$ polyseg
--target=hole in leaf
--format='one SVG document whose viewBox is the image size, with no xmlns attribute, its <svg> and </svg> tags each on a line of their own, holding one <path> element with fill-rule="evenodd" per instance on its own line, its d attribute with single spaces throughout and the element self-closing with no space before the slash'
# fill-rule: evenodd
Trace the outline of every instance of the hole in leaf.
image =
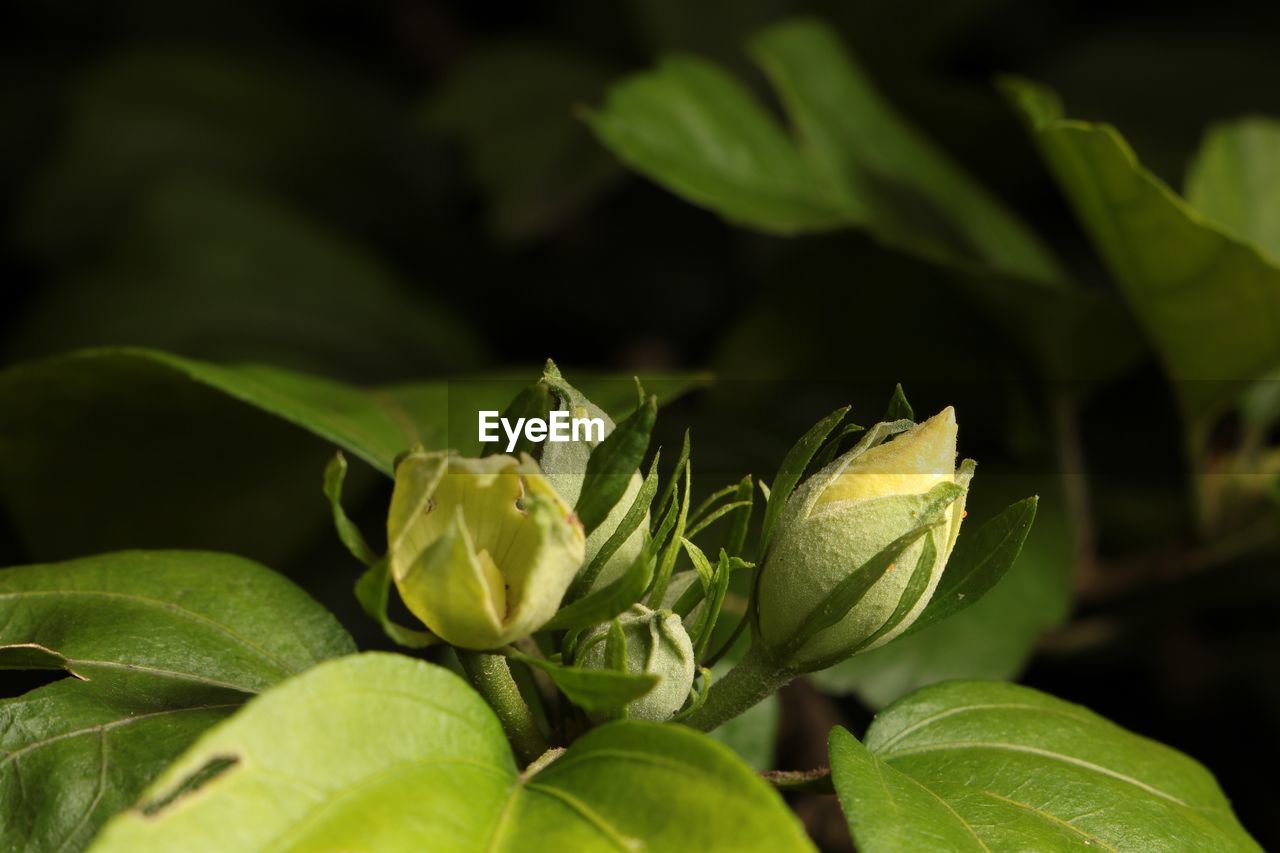
<svg viewBox="0 0 1280 853">
<path fill-rule="evenodd" d="M 179 799 L 192 795 L 240 762 L 236 756 L 213 756 L 201 767 L 166 794 L 143 805 L 141 811 L 147 817 L 154 817 Z"/>
<path fill-rule="evenodd" d="M 73 677 L 63 669 L 24 669 L 7 672 L 0 684 L 0 698 L 6 699 L 19 697 L 25 694 L 63 679 Z"/>
</svg>

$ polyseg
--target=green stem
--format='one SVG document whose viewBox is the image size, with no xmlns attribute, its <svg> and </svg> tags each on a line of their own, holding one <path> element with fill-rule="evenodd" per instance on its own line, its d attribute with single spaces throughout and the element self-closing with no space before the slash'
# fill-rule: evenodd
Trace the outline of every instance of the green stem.
<svg viewBox="0 0 1280 853">
<path fill-rule="evenodd" d="M 778 665 L 759 644 L 754 644 L 724 678 L 712 684 L 704 704 L 680 721 L 685 725 L 704 731 L 711 731 L 752 707 L 791 681 L 797 674 Z"/>
<path fill-rule="evenodd" d="M 500 655 L 475 652 L 458 649 L 457 655 L 471 683 L 496 713 L 521 764 L 532 762 L 549 749 L 549 745 L 538 729 L 533 716 L 511 674 L 506 658 Z"/>
</svg>

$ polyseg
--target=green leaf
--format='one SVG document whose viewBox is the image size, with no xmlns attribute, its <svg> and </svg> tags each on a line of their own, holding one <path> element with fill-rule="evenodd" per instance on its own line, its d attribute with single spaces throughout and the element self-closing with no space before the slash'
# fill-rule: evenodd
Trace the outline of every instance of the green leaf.
<svg viewBox="0 0 1280 853">
<path fill-rule="evenodd" d="M 845 729 L 837 726 L 829 734 L 829 758 L 834 784 L 851 833 L 860 850 L 870 853 L 912 849 L 945 850 L 960 853 L 989 853 L 993 849 L 941 798 L 919 782 L 879 760 Z"/>
<path fill-rule="evenodd" d="M 1138 162 L 1137 156 L 1113 126 L 1065 119 L 1061 103 L 1049 89 L 1022 80 L 1004 81 L 1005 92 L 1020 110 L 1042 154 L 1176 384 L 1186 412 L 1198 421 L 1216 414 L 1237 398 L 1241 381 L 1261 379 L 1280 364 L 1280 267 L 1255 246 L 1215 225 Z"/>
<path fill-rule="evenodd" d="M 842 206 L 853 213 L 851 218 L 890 244 L 942 259 L 980 261 L 984 265 L 1034 281 L 1051 282 L 1062 278 L 1056 262 L 1034 234 L 934 144 L 908 122 L 878 92 L 830 27 L 815 19 L 801 19 L 770 28 L 751 41 L 750 52 L 774 86 L 792 124 L 804 157 L 814 164 L 825 185 L 839 187 Z"/>
<path fill-rule="evenodd" d="M 344 456 L 339 450 L 326 467 L 324 474 L 324 493 L 330 503 L 335 528 L 340 539 L 352 556 L 368 568 L 378 561 L 378 557 L 368 545 L 359 529 L 347 515 L 342 504 L 342 492 L 348 466 Z"/>
<path fill-rule="evenodd" d="M 629 78 L 609 88 L 603 107 L 583 113 L 594 132 L 624 163 L 694 204 L 710 208 L 732 222 L 770 232 L 785 234 L 842 227 L 851 221 L 851 211 L 841 207 L 840 199 L 823 185 L 815 168 L 742 84 L 716 64 L 692 56 L 675 56 L 664 59 L 655 69 Z"/>
<path fill-rule="evenodd" d="M 590 535 L 606 518 L 625 493 L 632 476 L 639 467 L 647 450 L 657 411 L 657 398 L 651 395 L 628 417 L 620 423 L 592 452 L 587 462 L 583 486 L 575 510 L 586 534 Z"/>
<path fill-rule="evenodd" d="M 766 494 L 766 504 L 758 550 L 761 557 L 766 554 L 774 526 L 792 492 L 800 481 L 809 463 L 824 441 L 848 413 L 850 407 L 846 406 L 833 412 L 809 429 L 786 454 L 773 481 Z"/>
<path fill-rule="evenodd" d="M 401 625 L 389 617 L 388 610 L 392 581 L 388 561 L 383 557 L 367 568 L 356 581 L 354 594 L 364 613 L 379 623 L 385 635 L 401 646 L 417 649 L 441 642 L 430 630 L 411 628 Z"/>
<path fill-rule="evenodd" d="M 641 598 L 654 576 L 655 558 L 652 547 L 645 547 L 622 575 L 605 586 L 572 603 L 563 606 L 542 628 L 546 631 L 575 630 L 603 623 L 620 614 Z"/>
<path fill-rule="evenodd" d="M 224 717 L 255 693 L 326 658 L 353 652 L 353 643 L 333 617 L 286 579 L 252 562 L 228 555 L 186 552 L 124 552 L 73 561 L 0 570 L 0 668 L 60 668 L 75 676 L 0 702 L 0 814 L 7 845 L 33 850 L 83 847 L 108 816 L 128 805 L 158 772 L 205 728 Z"/>
<path fill-rule="evenodd" d="M 961 535 L 948 561 L 944 572 L 927 606 L 903 635 L 909 634 L 949 617 L 976 603 L 1001 580 L 1013 565 L 1021 551 L 1035 519 L 1038 497 L 1031 497 L 1010 506 L 975 532 Z"/>
<path fill-rule="evenodd" d="M 117 817 L 98 840 L 97 850 L 142 853 L 149 850 L 231 851 L 276 848 L 385 849 L 444 851 L 548 849 L 610 851 L 642 846 L 648 849 L 812 850 L 799 824 L 780 797 L 723 746 L 679 726 L 620 721 L 589 732 L 561 754 L 552 753 L 519 774 L 495 715 L 462 680 L 440 667 L 398 656 L 370 653 L 322 665 L 268 693 L 199 741 L 152 786 L 139 806 Z M 221 773 L 146 815 L 147 804 L 164 802 L 205 766 L 234 759 Z"/>
<path fill-rule="evenodd" d="M 870 726 L 862 747 L 842 730 L 834 731 L 830 745 L 833 780 L 857 846 L 868 853 L 914 849 L 978 850 L 1095 848 L 1100 849 L 1231 851 L 1260 849 L 1238 823 L 1225 797 L 1208 770 L 1183 754 L 1125 730 L 1086 709 L 1021 686 L 989 682 L 952 682 L 919 690 L 882 712 Z"/>
<path fill-rule="evenodd" d="M 915 420 L 914 410 L 908 401 L 901 383 L 897 383 L 882 421 Z"/>
<path fill-rule="evenodd" d="M 264 365 L 219 365 L 139 348 L 105 348 L 17 365 L 0 372 L 0 502 L 24 552 L 43 558 L 57 558 L 137 546 L 184 547 L 230 551 L 282 566 L 320 537 L 331 522 L 315 491 L 315 477 L 335 446 L 389 476 L 397 455 L 417 442 L 437 450 L 452 443 L 476 456 L 476 410 L 501 408 L 529 381 L 488 377 L 474 381 L 432 381 L 367 389 Z M 603 398 L 607 411 L 634 404 L 633 383 L 596 375 L 582 384 Z M 378 485 L 365 466 L 353 466 L 345 487 L 355 505 Z M 654 380 L 665 401 L 705 380 L 671 375 Z M 66 524 L 65 506 L 68 494 L 77 495 L 77 523 Z"/>
<path fill-rule="evenodd" d="M 642 673 L 629 673 L 612 669 L 588 669 L 562 665 L 546 659 L 520 654 L 512 657 L 517 660 L 546 672 L 555 684 L 573 704 L 588 711 L 609 711 L 621 708 L 631 701 L 645 695 L 658 682 L 658 676 Z"/>
<path fill-rule="evenodd" d="M 1241 239 L 1252 243 L 1268 255 L 1273 264 L 1280 260 L 1280 207 L 1275 200 L 1280 197 L 1280 122 L 1270 118 L 1253 117 L 1233 122 L 1215 125 L 1208 132 L 1188 173 L 1185 195 L 1192 206 L 1217 226 Z"/>
<path fill-rule="evenodd" d="M 904 119 L 876 91 L 830 29 L 815 20 L 799 20 L 768 29 L 751 42 L 750 53 L 770 79 L 791 120 L 795 137 L 788 136 L 773 116 L 735 79 L 711 62 L 689 57 L 668 58 L 652 71 L 633 76 L 610 89 L 603 107 L 585 116 L 603 143 L 633 168 L 694 203 L 710 208 L 731 221 L 769 232 L 785 234 L 842 227 L 864 227 L 890 244 L 951 261 L 979 261 L 1037 282 L 1059 279 L 1055 262 L 1034 235 Z"/>
</svg>

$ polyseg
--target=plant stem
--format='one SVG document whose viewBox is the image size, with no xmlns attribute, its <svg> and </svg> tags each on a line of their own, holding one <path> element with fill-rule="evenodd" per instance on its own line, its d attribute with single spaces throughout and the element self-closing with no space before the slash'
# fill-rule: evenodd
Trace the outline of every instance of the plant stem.
<svg viewBox="0 0 1280 853">
<path fill-rule="evenodd" d="M 791 681 L 797 674 L 778 665 L 759 644 L 754 644 L 723 679 L 712 684 L 703 705 L 681 721 L 685 725 L 704 731 L 711 731 L 752 707 Z"/>
<path fill-rule="evenodd" d="M 471 683 L 496 713 L 517 756 L 522 764 L 532 762 L 548 750 L 549 745 L 541 733 L 510 672 L 506 658 L 500 655 L 475 652 L 458 649 L 457 655 Z"/>
</svg>

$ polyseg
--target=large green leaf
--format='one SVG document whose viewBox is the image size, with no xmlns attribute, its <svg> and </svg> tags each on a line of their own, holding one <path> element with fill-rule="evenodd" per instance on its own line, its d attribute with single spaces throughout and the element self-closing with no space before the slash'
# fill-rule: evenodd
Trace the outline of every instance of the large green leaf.
<svg viewBox="0 0 1280 853">
<path fill-rule="evenodd" d="M 476 411 L 481 408 L 501 410 L 528 380 L 492 377 L 463 381 L 432 381 L 368 389 L 264 365 L 218 365 L 147 349 L 107 347 L 20 365 L 0 373 L 0 502 L 27 553 L 43 560 L 128 547 L 193 547 L 222 549 L 278 564 L 296 554 L 309 537 L 323 534 L 328 521 L 317 491 L 318 478 L 335 445 L 389 476 L 396 456 L 415 443 L 476 453 Z M 634 383 L 606 377 L 586 378 L 582 385 L 600 394 L 604 407 L 634 405 Z M 353 469 L 346 489 L 353 505 L 375 485 L 364 465 Z M 691 386 L 687 377 L 667 376 L 652 381 L 665 400 Z M 77 515 L 75 525 L 64 521 L 72 495 Z"/>
<path fill-rule="evenodd" d="M 1177 385 L 1187 412 L 1194 416 L 1211 415 L 1239 397 L 1240 383 L 1259 379 L 1280 365 L 1280 266 L 1244 237 L 1215 225 L 1141 165 L 1132 149 L 1111 125 L 1065 119 L 1062 104 L 1049 89 L 1023 81 L 1005 81 L 1006 91 L 1021 111 L 1042 154 Z M 1209 216 L 1231 218 L 1215 200 Z M 1202 175 L 1198 196 L 1206 197 Z M 1245 227 L 1238 219 L 1232 219 L 1232 227 Z"/>
<path fill-rule="evenodd" d="M 800 20 L 766 30 L 750 44 L 751 54 L 773 83 L 794 127 L 793 139 L 744 86 L 715 64 L 691 57 L 669 58 L 653 71 L 631 77 L 611 88 L 604 107 L 587 115 L 599 138 L 629 165 L 690 200 L 744 225 L 779 233 L 852 226 L 867 228 L 886 242 L 941 259 L 973 261 L 1035 281 L 1058 280 L 1057 265 L 1035 236 L 894 110 L 874 88 L 830 28 L 814 20 Z"/>
<path fill-rule="evenodd" d="M 777 795 L 726 749 L 705 737 L 678 726 L 623 722 L 593 730 L 548 763 L 519 773 L 493 712 L 459 678 L 444 669 L 397 655 L 367 654 L 322 665 L 253 701 L 239 714 L 206 734 L 147 791 L 139 805 L 109 823 L 94 849 L 102 851 L 199 850 L 220 851 L 311 848 L 434 851 L 680 849 L 811 850 L 798 822 Z"/>
<path fill-rule="evenodd" d="M 29 850 L 82 848 L 108 816 L 131 803 L 147 783 L 204 729 L 229 714 L 253 694 L 324 659 L 353 651 L 351 640 L 331 616 L 288 580 L 258 565 L 234 556 L 189 552 L 125 552 L 58 564 L 24 566 L 0 571 L 0 669 L 61 668 L 74 675 L 0 703 L 0 821 L 7 846 Z"/>
<path fill-rule="evenodd" d="M 861 744 L 841 728 L 833 731 L 830 745 L 833 779 L 857 846 L 865 852 L 928 849 L 995 851 L 1081 849 L 1164 851 L 1236 851 L 1260 849 L 1236 820 L 1229 803 L 1210 773 L 1195 761 L 1170 748 L 1131 733 L 1084 708 L 1020 686 L 990 682 L 953 682 L 920 690 L 880 713 Z"/>
</svg>

